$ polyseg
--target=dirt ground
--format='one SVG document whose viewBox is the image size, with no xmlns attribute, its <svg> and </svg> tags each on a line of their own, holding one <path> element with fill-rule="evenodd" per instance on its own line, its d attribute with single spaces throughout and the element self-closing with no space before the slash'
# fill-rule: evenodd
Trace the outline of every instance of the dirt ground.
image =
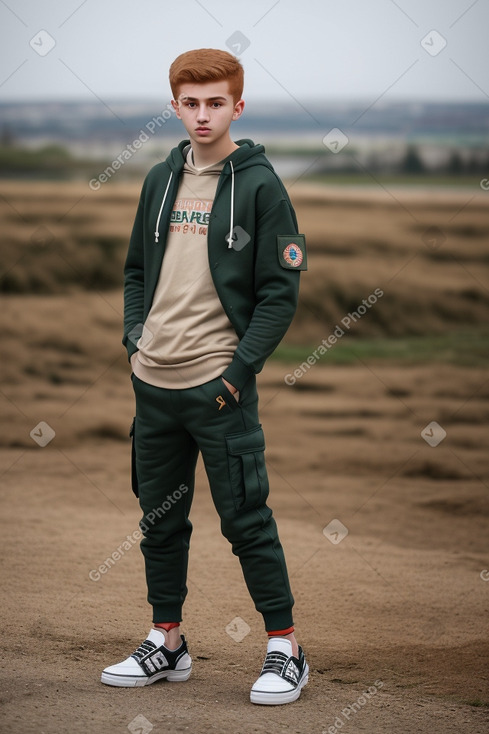
<svg viewBox="0 0 489 734">
<path fill-rule="evenodd" d="M 154 731 L 223 732 L 336 732 L 487 732 L 489 724 L 487 616 L 489 592 L 487 542 L 487 439 L 482 436 L 489 409 L 487 375 L 481 370 L 452 367 L 318 367 L 293 388 L 284 384 L 285 367 L 271 362 L 260 377 L 262 417 L 267 439 L 267 458 L 272 487 L 271 499 L 286 552 L 295 598 L 295 622 L 311 668 L 310 681 L 298 702 L 284 707 L 258 707 L 248 703 L 249 689 L 261 665 L 266 642 L 260 618 L 247 595 L 238 562 L 222 537 L 200 463 L 192 517 L 194 525 L 184 628 L 194 660 L 193 676 L 184 684 L 158 683 L 146 689 L 112 689 L 99 683 L 100 670 L 132 652 L 150 628 L 141 554 L 133 537 L 140 513 L 129 486 L 129 445 L 127 440 L 63 440 L 63 422 L 77 410 L 61 415 L 82 391 L 79 387 L 36 410 L 36 419 L 44 420 L 58 433 L 47 446 L 12 446 L 1 451 L 2 506 L 1 520 L 3 600 L 2 730 L 21 733 Z M 112 404 L 130 419 L 133 398 L 123 370 L 104 375 L 79 399 L 111 414 Z M 419 434 L 434 419 L 448 432 L 439 446 L 431 447 Z M 131 540 L 107 573 L 91 574 L 130 536 Z M 225 631 L 233 621 L 239 631 L 251 631 L 238 641 Z M 322 531 L 334 519 L 348 529 L 348 535 L 338 526 Z"/>
<path fill-rule="evenodd" d="M 2 603 L 1 730 L 19 734 L 159 732 L 223 733 L 367 734 L 484 734 L 489 731 L 489 647 L 487 629 L 489 598 L 489 559 L 487 537 L 489 470 L 488 454 L 489 380 L 484 366 L 371 362 L 340 366 L 328 362 L 327 355 L 291 385 L 285 379 L 298 365 L 269 361 L 259 379 L 261 418 L 265 430 L 272 505 L 284 546 L 296 602 L 294 611 L 297 635 L 306 653 L 312 673 L 299 701 L 280 707 L 252 706 L 248 692 L 262 665 L 266 642 L 262 621 L 248 595 L 238 562 L 220 531 L 201 462 L 191 517 L 193 523 L 187 600 L 183 627 L 195 665 L 188 683 L 161 682 L 143 689 L 115 689 L 100 684 L 101 669 L 131 654 L 151 627 L 141 555 L 136 538 L 140 511 L 130 488 L 130 446 L 127 433 L 134 410 L 128 365 L 120 343 L 122 298 L 120 289 L 36 294 L 10 292 L 2 297 L 2 360 L 0 466 Z M 480 250 L 482 226 L 469 232 L 464 267 L 440 250 L 412 258 L 407 232 L 398 257 L 382 258 L 385 278 L 399 272 L 396 291 L 407 297 L 416 284 L 440 274 L 440 299 L 471 302 L 481 321 L 488 258 Z M 340 248 L 357 237 L 335 210 L 337 248 L 330 277 L 346 284 L 349 274 L 358 274 L 358 293 L 368 294 L 378 283 L 374 268 L 378 252 L 370 252 L 369 268 Z M 311 259 L 326 269 L 328 259 L 309 221 L 312 238 Z M 42 210 L 29 217 L 16 200 L 26 233 L 43 223 Z M 10 283 L 22 283 L 21 256 L 9 265 Z M 321 319 L 311 331 L 310 343 L 328 334 Z M 448 305 L 435 316 L 439 324 L 451 315 Z M 357 229 L 365 217 L 357 210 Z"/>
</svg>

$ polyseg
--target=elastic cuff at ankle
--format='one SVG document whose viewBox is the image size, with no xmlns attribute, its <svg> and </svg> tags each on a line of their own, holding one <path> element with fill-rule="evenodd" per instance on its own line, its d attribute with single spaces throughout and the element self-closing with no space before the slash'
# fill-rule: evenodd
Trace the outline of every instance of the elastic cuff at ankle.
<svg viewBox="0 0 489 734">
<path fill-rule="evenodd" d="M 153 606 L 153 623 L 164 623 L 170 620 L 174 622 L 182 622 L 182 608 L 179 606 Z"/>
<path fill-rule="evenodd" d="M 272 612 L 263 613 L 264 622 L 266 631 L 282 630 L 294 626 L 294 623 L 292 615 L 292 610 L 289 608 L 284 610 L 279 610 Z"/>
</svg>

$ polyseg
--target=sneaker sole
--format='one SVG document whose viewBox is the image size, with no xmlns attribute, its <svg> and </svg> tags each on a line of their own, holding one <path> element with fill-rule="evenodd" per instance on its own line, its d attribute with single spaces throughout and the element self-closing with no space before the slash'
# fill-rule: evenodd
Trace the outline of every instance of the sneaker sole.
<svg viewBox="0 0 489 734">
<path fill-rule="evenodd" d="M 102 671 L 101 682 L 104 684 L 119 687 L 139 687 L 149 685 L 162 679 L 165 679 L 171 682 L 184 682 L 190 677 L 191 671 L 191 667 L 186 669 L 178 670 L 163 671 L 150 677 L 142 676 L 125 676 L 106 673 Z"/>
<path fill-rule="evenodd" d="M 255 704 L 270 705 L 277 705 L 290 703 L 298 699 L 300 696 L 302 688 L 307 684 L 309 669 L 307 668 L 303 677 L 296 688 L 290 691 L 279 693 L 264 692 L 252 690 L 250 694 L 250 701 Z"/>
</svg>

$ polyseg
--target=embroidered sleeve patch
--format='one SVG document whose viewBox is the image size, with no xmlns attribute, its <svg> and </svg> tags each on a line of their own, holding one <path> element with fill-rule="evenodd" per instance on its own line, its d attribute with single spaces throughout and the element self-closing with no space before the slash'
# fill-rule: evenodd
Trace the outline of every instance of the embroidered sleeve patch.
<svg viewBox="0 0 489 734">
<path fill-rule="evenodd" d="M 292 235 L 277 235 L 278 255 L 279 261 L 281 266 L 286 269 L 299 270 L 307 270 L 307 258 L 305 242 L 305 235 L 301 234 L 296 234 Z"/>
</svg>

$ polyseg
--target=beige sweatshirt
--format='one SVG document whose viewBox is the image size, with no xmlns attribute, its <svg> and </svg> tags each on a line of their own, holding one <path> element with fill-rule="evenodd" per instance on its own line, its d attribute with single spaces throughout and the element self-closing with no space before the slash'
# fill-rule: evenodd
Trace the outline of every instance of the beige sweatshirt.
<svg viewBox="0 0 489 734">
<path fill-rule="evenodd" d="M 152 306 L 145 323 L 142 337 L 138 343 L 138 350 L 131 358 L 132 369 L 138 378 L 157 387 L 180 389 L 198 386 L 220 375 L 231 361 L 239 340 L 234 329 L 224 311 L 212 280 L 208 262 L 207 231 L 209 218 L 223 161 L 198 170 L 193 163 L 190 145 L 173 209 L 165 252 Z"/>
</svg>

